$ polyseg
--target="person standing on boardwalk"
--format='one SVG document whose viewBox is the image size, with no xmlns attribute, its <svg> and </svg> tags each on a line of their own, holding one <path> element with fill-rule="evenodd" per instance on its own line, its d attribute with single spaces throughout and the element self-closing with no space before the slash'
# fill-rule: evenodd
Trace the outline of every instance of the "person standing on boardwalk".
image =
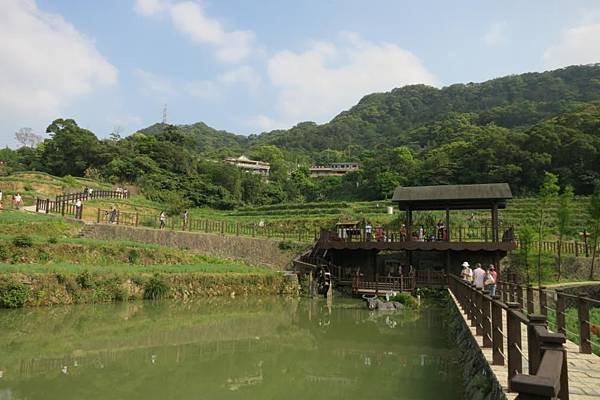
<svg viewBox="0 0 600 400">
<path fill-rule="evenodd" d="M 478 289 L 484 289 L 484 283 L 486 275 L 486 272 L 482 267 L 480 263 L 476 263 L 476 268 L 473 272 L 473 282 Z"/>
<path fill-rule="evenodd" d="M 471 268 L 470 269 L 470 264 L 466 261 L 462 263 L 462 267 L 461 276 L 463 280 L 469 283 L 471 283 L 473 279 L 473 272 Z"/>
<path fill-rule="evenodd" d="M 369 221 L 367 222 L 365 226 L 365 231 L 366 241 L 371 241 L 373 228 Z"/>
<path fill-rule="evenodd" d="M 159 216 L 160 225 L 160 229 L 163 229 L 165 227 L 166 215 L 164 211 L 161 211 L 160 215 Z"/>
<path fill-rule="evenodd" d="M 496 291 L 497 273 L 493 264 L 490 264 L 489 268 L 488 269 L 484 283 L 487 290 L 489 290 L 489 295 L 494 296 Z"/>
</svg>

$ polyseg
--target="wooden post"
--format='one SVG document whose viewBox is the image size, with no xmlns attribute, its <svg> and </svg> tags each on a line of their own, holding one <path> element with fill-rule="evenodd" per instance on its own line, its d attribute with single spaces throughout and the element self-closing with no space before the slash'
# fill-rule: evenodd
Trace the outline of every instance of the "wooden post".
<svg viewBox="0 0 600 400">
<path fill-rule="evenodd" d="M 240 228 L 239 223 L 240 222 L 236 223 L 236 236 L 239 236 L 240 234 Z"/>
<path fill-rule="evenodd" d="M 482 299 L 482 319 L 483 347 L 488 348 L 492 347 L 492 337 L 491 314 L 491 299 L 489 296 L 489 290 L 484 290 L 481 297 Z"/>
<path fill-rule="evenodd" d="M 97 223 L 100 223 L 100 215 L 101 211 L 99 207 L 97 210 Z"/>
<path fill-rule="evenodd" d="M 534 375 L 537 373 L 541 359 L 541 351 L 539 339 L 534 328 L 538 326 L 546 327 L 546 318 L 541 315 L 533 314 L 528 316 L 529 321 L 527 325 L 528 354 L 528 375 Z"/>
<path fill-rule="evenodd" d="M 476 335 L 481 336 L 483 335 L 483 293 L 482 289 L 475 288 L 475 312 L 477 321 L 476 326 Z"/>
<path fill-rule="evenodd" d="M 547 306 L 547 296 L 546 287 L 540 285 L 539 290 L 539 298 L 540 310 L 540 314 L 545 316 L 546 318 L 548 313 Z"/>
<path fill-rule="evenodd" d="M 527 297 L 527 303 L 526 307 L 528 315 L 529 314 L 533 314 L 534 312 L 533 290 L 532 284 L 528 284 L 526 289 Z"/>
<path fill-rule="evenodd" d="M 521 285 L 520 284 L 516 284 L 515 286 L 517 290 L 517 301 L 519 304 L 522 309 L 524 304 L 523 297 L 523 289 Z"/>
<path fill-rule="evenodd" d="M 504 352 L 502 331 L 503 327 L 502 318 L 502 309 L 498 301 L 500 301 L 500 295 L 496 295 L 491 298 L 493 299 L 492 303 L 492 357 L 493 361 L 492 362 L 493 365 L 504 365 L 505 362 L 504 357 Z"/>
<path fill-rule="evenodd" d="M 137 211 L 135 214 L 135 225 L 137 228 L 139 221 L 139 215 Z"/>
<path fill-rule="evenodd" d="M 46 199 L 46 214 L 50 213 L 49 212 L 50 199 L 49 201 L 49 199 Z"/>
<path fill-rule="evenodd" d="M 508 362 L 508 385 L 509 391 L 512 391 L 511 380 L 516 374 L 522 372 L 522 357 L 519 351 L 521 347 L 521 333 L 520 320 L 516 314 L 520 308 L 520 304 L 512 302 L 507 303 L 508 308 L 507 313 L 507 340 Z"/>
<path fill-rule="evenodd" d="M 64 216 L 65 214 L 65 201 L 62 201 L 61 204 L 61 215 Z"/>
<path fill-rule="evenodd" d="M 556 290 L 557 295 L 556 306 L 556 318 L 557 332 L 559 333 L 566 334 L 565 317 L 566 304 L 565 303 L 565 298 L 561 289 Z"/>
<path fill-rule="evenodd" d="M 589 304 L 583 296 L 578 296 L 578 317 L 579 325 L 580 343 L 579 347 L 580 349 L 580 353 L 591 354 L 592 350 L 590 338 L 590 317 Z"/>
<path fill-rule="evenodd" d="M 497 242 L 499 241 L 498 236 L 499 236 L 498 227 L 498 206 L 496 202 L 494 202 L 492 208 L 492 213 L 491 211 L 492 217 L 492 240 L 493 242 Z"/>
</svg>

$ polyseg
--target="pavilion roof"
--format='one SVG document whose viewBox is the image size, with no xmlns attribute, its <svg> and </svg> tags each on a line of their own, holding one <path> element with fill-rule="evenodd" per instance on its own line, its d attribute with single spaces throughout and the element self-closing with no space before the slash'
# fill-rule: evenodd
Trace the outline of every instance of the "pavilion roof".
<svg viewBox="0 0 600 400">
<path fill-rule="evenodd" d="M 466 209 L 491 209 L 495 203 L 499 208 L 505 208 L 506 204 L 506 200 L 512 198 L 512 194 L 508 183 L 491 183 L 489 184 L 448 185 L 410 187 L 399 187 L 395 190 L 392 201 L 397 203 L 400 209 L 410 208 L 414 210 Z"/>
</svg>

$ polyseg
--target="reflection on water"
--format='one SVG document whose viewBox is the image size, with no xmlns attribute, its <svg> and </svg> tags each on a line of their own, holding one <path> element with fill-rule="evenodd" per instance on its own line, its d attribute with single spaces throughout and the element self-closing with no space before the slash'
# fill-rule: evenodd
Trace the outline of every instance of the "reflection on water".
<svg viewBox="0 0 600 400">
<path fill-rule="evenodd" d="M 443 310 L 431 307 L 417 313 L 384 314 L 368 311 L 360 301 L 335 299 L 329 306 L 324 300 L 287 300 L 279 298 L 257 299 L 216 299 L 183 304 L 172 302 L 81 306 L 0 311 L 0 400 L 31 399 L 321 399 L 461 399 L 460 369 L 456 362 L 456 354 L 447 343 Z"/>
</svg>

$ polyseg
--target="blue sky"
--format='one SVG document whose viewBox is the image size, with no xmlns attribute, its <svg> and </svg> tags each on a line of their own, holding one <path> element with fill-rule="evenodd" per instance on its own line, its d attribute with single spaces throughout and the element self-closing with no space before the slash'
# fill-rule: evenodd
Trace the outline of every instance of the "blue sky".
<svg viewBox="0 0 600 400">
<path fill-rule="evenodd" d="M 13 134 L 18 128 L 28 126 L 41 133 L 54 118 L 69 117 L 103 138 L 115 129 L 125 135 L 161 120 L 163 105 L 168 104 L 168 122 L 179 124 L 203 121 L 211 126 L 242 134 L 259 133 L 265 130 L 290 127 L 305 119 L 322 123 L 356 103 L 364 95 L 413 83 L 425 83 L 439 87 L 459 82 L 475 82 L 509 74 L 552 69 L 568 65 L 600 62 L 600 1 L 448 1 L 340 0 L 280 1 L 204 0 L 0 0 L 0 145 L 14 146 Z"/>
</svg>

